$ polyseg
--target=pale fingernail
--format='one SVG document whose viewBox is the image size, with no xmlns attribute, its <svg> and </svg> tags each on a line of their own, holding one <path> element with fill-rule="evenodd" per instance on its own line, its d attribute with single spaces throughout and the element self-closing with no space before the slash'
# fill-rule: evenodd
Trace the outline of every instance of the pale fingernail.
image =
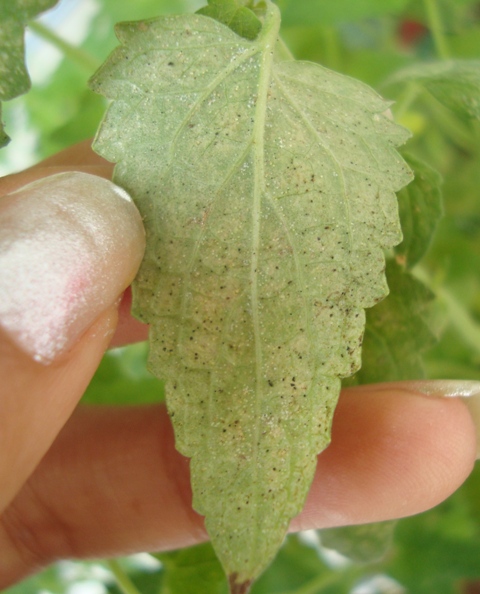
<svg viewBox="0 0 480 594">
<path fill-rule="evenodd" d="M 145 236 L 140 214 L 126 192 L 106 179 L 79 172 L 66 172 L 38 180 L 0 199 L 0 325 L 18 347 L 38 361 L 48 363 L 69 349 L 102 312 L 112 305 L 133 279 L 143 256 L 145 245 Z"/>
<path fill-rule="evenodd" d="M 477 445 L 477 459 L 480 459 L 480 382 L 473 380 L 414 380 L 391 383 L 387 385 L 390 387 L 398 387 L 402 389 L 409 390 L 430 396 L 446 398 L 453 397 L 463 399 L 470 412 L 476 429 Z"/>
</svg>

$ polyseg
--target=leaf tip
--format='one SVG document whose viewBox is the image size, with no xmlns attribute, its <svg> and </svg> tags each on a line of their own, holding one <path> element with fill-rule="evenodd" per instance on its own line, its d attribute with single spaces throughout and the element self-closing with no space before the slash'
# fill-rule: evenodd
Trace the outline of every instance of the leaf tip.
<svg viewBox="0 0 480 594">
<path fill-rule="evenodd" d="M 229 575 L 228 577 L 230 592 L 230 594 L 249 594 L 250 590 L 254 580 L 247 580 L 242 582 L 238 582 L 238 573 L 235 572 Z"/>
</svg>

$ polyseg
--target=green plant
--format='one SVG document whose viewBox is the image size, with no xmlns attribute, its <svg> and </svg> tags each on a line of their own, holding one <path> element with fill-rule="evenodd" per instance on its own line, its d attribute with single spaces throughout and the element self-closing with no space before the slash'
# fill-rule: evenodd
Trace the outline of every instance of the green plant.
<svg viewBox="0 0 480 594">
<path fill-rule="evenodd" d="M 476 179 L 478 175 L 478 99 L 480 82 L 478 54 L 479 48 L 474 33 L 478 33 L 477 21 L 473 20 L 474 25 L 468 25 L 474 13 L 474 2 L 446 3 L 442 5 L 443 15 L 434 1 L 427 1 L 420 7 L 411 6 L 405 1 L 356 3 L 357 14 L 351 14 L 349 3 L 338 2 L 328 8 L 316 2 L 286 2 L 279 2 L 287 24 L 284 35 L 296 55 L 318 60 L 325 65 L 362 79 L 380 88 L 383 94 L 397 102 L 392 107 L 396 119 L 416 133 L 409 143 L 405 158 L 415 173 L 415 181 L 400 193 L 400 211 L 405 240 L 389 256 L 387 274 L 392 293 L 390 297 L 369 312 L 364 343 L 364 367 L 349 381 L 358 383 L 422 377 L 425 363 L 429 377 L 438 377 L 445 373 L 451 377 L 478 377 L 478 361 L 480 350 L 480 333 L 477 319 L 480 306 L 478 299 L 478 280 L 475 275 L 475 266 L 478 262 L 478 211 L 475 199 Z M 293 194 L 288 184 L 311 182 L 317 191 L 339 192 L 337 182 L 315 187 L 315 181 L 324 174 L 338 177 L 346 169 L 343 163 L 329 168 L 320 160 L 320 169 L 304 167 L 305 155 L 296 153 L 305 137 L 293 124 L 287 130 L 277 131 L 276 142 L 290 143 L 289 152 L 293 157 L 290 163 L 280 163 L 281 167 L 275 170 L 269 183 L 267 174 L 259 179 L 259 147 L 263 140 L 263 131 L 254 125 L 243 130 L 243 138 L 254 138 L 252 147 L 245 141 L 243 160 L 254 170 L 254 176 L 244 172 L 235 181 L 237 187 L 243 189 L 253 185 L 253 197 L 259 184 L 273 183 L 274 178 L 284 180 L 285 186 L 278 189 L 279 194 Z M 362 117 L 351 108 L 346 110 L 352 118 L 345 127 L 347 131 L 345 138 L 336 136 L 325 130 L 334 143 L 339 138 L 348 144 L 356 133 L 354 125 L 359 124 L 372 101 L 370 127 L 374 121 L 379 121 L 371 150 L 378 150 L 377 165 L 369 172 L 384 193 L 384 184 L 397 191 L 407 180 L 405 169 L 399 160 L 394 159 L 383 168 L 391 170 L 380 180 L 380 153 L 386 152 L 386 130 L 399 145 L 404 137 L 381 113 L 386 107 L 362 86 L 330 74 L 318 67 L 315 72 L 322 72 L 322 85 L 333 85 L 333 79 L 345 87 L 352 96 L 362 96 Z M 209 334 L 197 325 L 190 328 L 186 325 L 182 356 L 177 360 L 166 361 L 161 354 L 153 355 L 162 365 L 162 370 L 170 366 L 167 388 L 173 395 L 182 382 L 187 388 L 181 397 L 171 397 L 171 406 L 177 419 L 183 414 L 189 381 L 198 385 L 205 368 L 212 364 L 201 360 L 208 355 L 208 349 L 194 348 L 193 332 L 199 332 L 203 339 Z M 253 278 L 252 273 L 257 266 L 260 256 L 250 259 L 248 279 L 223 273 L 224 267 L 229 269 L 237 263 L 231 252 L 242 248 L 246 242 L 241 236 L 238 245 L 226 238 L 231 229 L 222 229 L 221 219 L 217 218 L 214 234 L 206 239 L 200 254 L 209 258 L 209 270 L 215 269 L 216 278 L 227 293 L 233 294 Z M 210 35 L 222 35 L 233 46 L 246 52 L 253 47 L 248 57 L 262 60 L 268 43 L 259 31 L 258 20 L 252 12 L 247 13 L 247 22 L 236 10 L 216 13 L 215 8 L 235 7 L 233 2 L 217 3 L 211 2 L 209 14 L 230 25 L 236 32 L 229 32 L 212 20 Z M 131 138 L 137 131 L 120 130 L 132 147 L 129 157 L 133 161 L 117 173 L 116 179 L 136 196 L 150 192 L 153 173 L 142 169 L 145 152 L 153 143 L 162 141 L 165 131 L 160 123 L 161 138 L 149 140 L 140 149 Z M 235 133 L 233 120 L 247 120 L 249 111 L 241 111 L 240 115 L 227 112 L 220 126 L 211 126 L 211 114 L 207 112 L 201 118 L 191 107 L 193 116 L 187 120 L 191 135 L 183 141 L 186 147 L 190 141 L 205 150 L 204 142 L 209 147 L 215 140 L 212 136 L 217 133 Z M 364 235 L 374 262 L 373 267 L 361 270 L 360 262 L 366 254 L 360 254 L 358 270 L 359 277 L 382 268 L 382 259 L 375 255 L 372 242 L 380 240 L 384 247 L 392 248 L 398 235 L 395 227 L 394 212 L 388 200 L 388 187 L 385 191 L 385 219 L 381 230 L 378 224 L 374 231 Z M 204 548 L 194 553 L 185 553 L 163 558 L 167 571 L 164 587 L 176 591 L 178 581 L 183 571 L 190 570 L 198 561 L 207 559 L 212 569 L 216 566 L 209 550 Z M 110 96 L 123 99 L 120 108 L 128 104 L 129 85 L 112 90 L 113 83 L 108 80 L 118 78 L 116 70 L 124 77 L 124 65 L 129 49 L 120 49 L 112 60 L 95 79 L 95 87 L 103 89 Z M 361 330 L 355 322 L 349 331 L 347 341 L 339 341 L 336 355 L 326 365 L 327 386 L 337 382 L 329 376 L 348 375 L 350 362 L 344 367 L 338 365 L 340 348 L 347 348 L 350 359 L 355 361 L 353 344 L 357 342 Z M 360 573 L 357 569 L 339 574 L 325 570 L 313 579 L 312 592 L 323 588 L 328 591 L 329 584 L 352 583 L 359 578 Z M 264 240 L 278 247 L 277 259 L 290 247 L 281 243 L 281 233 L 273 227 L 270 236 L 259 234 L 258 217 L 250 215 L 253 227 L 244 226 L 258 248 Z M 440 170 L 446 180 L 444 189 L 448 212 L 457 218 L 446 218 L 429 255 L 419 264 L 429 245 L 440 213 L 440 177 L 433 167 Z M 205 176 L 203 195 L 208 195 L 215 172 L 225 167 L 209 155 L 204 161 L 191 161 L 198 169 L 194 184 Z M 267 260 L 274 265 L 263 283 L 273 292 L 271 296 L 278 295 L 292 279 L 286 273 L 276 277 L 275 260 L 273 256 Z M 179 261 L 183 244 L 168 247 L 185 233 L 185 229 L 168 229 L 173 232 L 162 248 L 165 256 L 161 262 Z M 188 215 L 195 229 L 201 233 L 211 215 L 208 204 L 199 203 L 196 210 Z M 410 42 L 405 28 L 409 23 L 428 26 L 431 36 L 425 28 L 422 40 L 412 44 L 408 50 L 400 50 L 400 44 Z M 244 303 L 235 315 L 237 327 L 231 331 L 244 336 L 244 342 L 249 342 L 249 321 L 241 316 L 250 308 Z M 308 484 L 308 479 L 296 504 L 288 499 L 278 508 L 283 525 L 298 509 Z M 120 142 L 104 141 L 101 132 L 97 144 L 104 154 L 114 160 L 125 156 L 119 152 Z M 383 289 L 376 280 L 365 284 L 369 296 L 360 298 L 360 305 L 370 305 L 382 295 Z M 333 234 L 341 247 L 344 240 L 342 234 L 329 233 L 323 229 L 327 236 L 325 250 L 332 249 L 333 260 L 342 266 L 342 247 L 333 250 Z M 205 435 L 195 435 L 193 447 L 182 435 L 180 424 L 177 430 L 184 451 L 190 454 L 194 445 L 205 453 Z M 149 263 L 156 263 L 156 255 L 147 259 L 139 280 L 139 294 L 149 291 L 150 276 Z M 311 380 L 312 365 L 306 366 L 302 363 L 292 383 L 301 382 L 307 384 L 303 392 L 312 394 L 308 384 Z M 284 102 L 278 113 L 296 108 L 303 120 L 308 120 L 301 112 L 311 99 L 300 96 L 293 102 Z M 205 297 L 208 293 L 208 287 L 197 293 L 197 301 L 188 302 L 184 299 L 180 308 L 196 311 L 205 307 Z M 282 378 L 274 376 L 270 377 L 262 369 L 257 373 L 256 384 L 266 383 L 265 389 L 274 388 Z M 170 309 L 158 335 L 168 334 L 171 328 L 167 323 L 178 304 L 162 298 L 161 305 Z M 361 162 L 363 167 L 369 167 L 368 159 L 352 143 L 347 154 L 356 163 Z M 334 398 L 323 398 L 323 425 L 328 426 Z M 133 26 L 126 26 L 121 31 L 123 43 L 137 44 Z M 444 331 L 443 336 L 422 360 L 422 353 L 435 343 L 431 328 L 439 329 L 439 319 Z M 171 186 L 171 195 L 177 198 L 182 196 L 185 188 L 175 188 L 169 177 L 163 177 L 162 186 Z M 165 285 L 172 294 L 179 273 L 178 269 L 168 269 L 166 274 L 171 283 Z M 98 100 L 83 89 L 85 102 L 96 116 Z M 323 434 L 312 439 L 315 443 L 310 457 L 314 455 L 329 438 Z M 120 126 L 115 120 L 115 109 L 121 112 L 118 107 L 111 109 L 105 126 L 113 126 L 119 134 Z M 190 275 L 208 284 L 213 275 L 200 276 L 200 267 L 191 269 Z M 251 68 L 253 75 L 245 73 L 244 84 L 256 84 L 255 74 L 258 64 L 253 63 Z M 219 384 L 219 389 L 234 391 L 230 366 L 226 371 L 228 378 L 226 385 Z M 337 311 L 352 313 L 352 308 L 340 299 L 334 305 Z M 322 299 L 313 293 L 303 279 L 300 287 L 313 300 Z M 341 213 L 332 213 L 326 205 L 327 222 L 341 220 Z M 234 203 L 227 214 L 237 213 L 236 209 L 241 200 L 241 195 L 233 193 Z M 269 160 L 281 160 L 283 147 L 277 146 Z M 148 320 L 151 315 L 151 304 L 144 302 L 142 316 Z M 436 50 L 440 63 L 424 64 L 421 56 L 432 59 Z M 292 345 L 288 352 L 308 357 L 301 348 Z M 155 105 L 149 113 L 146 125 L 159 115 Z M 83 66 L 87 61 L 72 50 L 70 56 Z M 234 356 L 244 365 L 250 362 L 248 353 Z M 248 95 L 238 97 L 241 110 L 248 106 Z M 227 81 L 230 96 L 238 80 L 230 77 Z M 55 148 L 59 135 L 47 135 L 51 148 Z M 289 305 L 288 301 L 282 317 L 297 307 L 296 300 Z M 450 37 L 446 36 L 442 28 L 448 20 L 452 28 Z M 294 328 L 299 335 L 302 323 L 298 322 L 285 330 L 288 334 Z M 215 531 L 219 540 L 228 534 L 223 526 Z M 165 73 L 174 68 L 176 62 L 172 59 L 165 63 Z M 148 28 L 155 24 L 150 23 L 136 26 L 148 36 Z M 302 84 L 297 78 L 289 92 L 294 94 Z M 290 222 L 296 216 L 292 210 L 281 215 Z M 461 207 L 448 196 L 460 196 L 465 205 Z M 182 367 L 186 360 L 191 361 L 189 375 L 185 373 Z M 268 324 L 268 320 L 264 321 L 254 316 L 252 325 Z M 301 433 L 305 428 L 292 426 L 292 436 Z M 455 264 L 444 266 L 446 252 Z M 257 568 L 241 578 L 240 582 L 248 581 Z M 333 277 L 336 265 L 322 271 L 322 276 L 328 271 Z M 437 294 L 438 300 L 432 308 L 431 291 Z M 284 47 L 280 46 L 282 60 L 288 57 Z M 287 135 L 293 130 L 298 136 L 292 141 Z M 361 193 L 362 198 L 370 194 L 366 186 Z M 309 35 L 319 41 L 315 44 L 308 43 Z M 142 35 L 135 51 L 141 53 Z M 299 546 L 298 542 L 291 545 L 285 554 Z M 283 526 L 275 540 L 279 542 L 283 535 Z M 144 78 L 148 78 L 148 64 L 142 64 L 145 68 Z M 337 289 L 340 281 L 334 279 L 331 286 Z M 318 348 L 331 348 L 331 340 L 329 346 L 320 342 Z M 300 265 L 309 266 L 307 260 L 300 259 Z M 232 572 L 239 570 L 227 560 Z M 92 117 L 92 132 L 98 121 Z M 70 141 L 68 134 L 75 136 L 75 131 L 70 130 L 65 136 Z M 201 475 L 205 472 L 205 465 L 199 465 Z M 203 511 L 204 503 L 199 499 L 197 504 Z M 1 96 L 4 100 L 12 95 L 5 92 Z M 192 320 L 194 316 L 183 314 L 184 319 Z M 295 174 L 288 170 L 289 166 L 300 172 Z M 314 233 L 316 238 L 318 229 L 304 229 Z M 288 225 L 283 222 L 283 228 L 288 235 Z M 250 294 L 258 294 L 258 279 L 257 286 Z M 289 233 L 302 233 L 294 227 Z M 156 88 L 155 92 L 158 97 L 163 90 Z M 214 250 L 208 251 L 208 239 Z M 467 263 L 465 253 L 472 254 Z M 347 25 L 348 19 L 353 19 L 354 24 Z M 194 21 L 184 20 L 188 27 Z M 224 252 L 216 254 L 219 245 Z M 331 329 L 341 327 L 338 321 Z M 41 27 L 36 26 L 38 31 L 46 33 Z M 276 282 L 275 295 L 271 288 Z M 292 64 L 291 77 L 295 78 Z M 127 72 L 130 79 L 135 73 Z M 448 363 L 448 373 L 443 370 Z M 145 178 L 147 186 L 141 186 Z M 346 284 L 352 286 L 351 278 Z M 253 488 L 248 483 L 246 490 Z M 32 15 L 26 14 L 24 21 Z M 243 230 L 239 223 L 239 234 Z M 362 284 L 357 277 L 355 283 Z M 474 214 L 466 217 L 465 212 Z M 256 106 L 251 107 L 253 115 Z M 172 212 L 176 218 L 179 212 Z M 212 317 L 212 323 L 219 320 Z M 270 551 L 265 557 L 272 557 Z M 221 156 L 226 158 L 224 149 Z M 269 11 L 275 13 L 271 5 Z M 360 313 L 356 309 L 352 315 Z M 174 76 L 170 83 L 175 84 Z M 263 587 L 260 580 L 258 588 Z M 55 42 L 55 36 L 49 36 Z M 270 343 L 274 339 L 269 335 Z M 263 68 L 271 69 L 272 65 Z M 313 241 L 311 237 L 305 241 Z"/>
</svg>

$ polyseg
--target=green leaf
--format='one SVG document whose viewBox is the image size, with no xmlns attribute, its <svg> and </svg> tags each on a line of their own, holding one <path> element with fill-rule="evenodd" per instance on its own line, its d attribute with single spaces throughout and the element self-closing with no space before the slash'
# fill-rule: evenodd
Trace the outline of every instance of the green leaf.
<svg viewBox="0 0 480 594">
<path fill-rule="evenodd" d="M 319 553 L 318 543 L 313 544 L 305 542 L 301 533 L 299 534 L 289 534 L 270 567 L 262 575 L 252 588 L 252 594 L 260 594 L 310 592 L 324 592 L 319 582 L 324 585 L 338 575 L 335 570 L 327 566 Z M 311 588 L 312 583 L 316 583 L 317 588 Z"/>
<path fill-rule="evenodd" d="M 476 592 L 467 587 L 467 581 L 477 582 L 480 577 L 479 561 L 480 555 L 480 529 L 478 507 L 480 491 L 480 466 L 477 465 L 464 485 L 442 504 L 423 514 L 401 520 L 398 524 L 395 534 L 395 553 L 383 570 L 403 584 L 406 591 L 421 594 L 453 594 L 459 592 Z"/>
<path fill-rule="evenodd" d="M 162 592 L 168 592 L 168 594 L 226 594 L 227 589 L 223 570 L 210 543 L 206 543 L 197 546 L 169 553 L 161 553 L 154 556 L 163 563 L 166 571 L 164 579 Z"/>
<path fill-rule="evenodd" d="M 58 0 L 0 0 L 0 101 L 6 101 L 24 93 L 30 88 L 30 81 L 25 64 L 24 53 L 24 29 L 27 21 L 55 5 Z M 4 132 L 3 124 L 0 119 L 0 148 L 8 143 L 9 139 Z M 0 117 L 1 119 L 1 103 L 0 105 Z"/>
<path fill-rule="evenodd" d="M 310 25 L 318 23 L 324 26 L 338 25 L 343 22 L 352 22 L 387 15 L 399 14 L 407 5 L 410 0 L 354 0 L 337 0 L 333 1 L 317 0 L 280 0 L 278 4 L 282 7 L 283 19 L 286 25 L 301 26 Z"/>
<path fill-rule="evenodd" d="M 208 0 L 208 6 L 201 8 L 196 13 L 213 18 L 219 22 L 224 24 L 237 34 L 249 40 L 254 40 L 258 35 L 262 27 L 262 24 L 255 14 L 248 7 L 240 5 L 238 0 Z"/>
<path fill-rule="evenodd" d="M 149 404 L 161 402 L 164 396 L 162 384 L 147 371 L 146 366 L 147 350 L 145 342 L 106 352 L 82 399 L 82 403 L 108 405 Z"/>
<path fill-rule="evenodd" d="M 441 177 L 438 172 L 422 161 L 411 155 L 403 155 L 407 162 L 414 172 L 415 177 L 413 182 L 398 193 L 400 217 L 403 235 L 403 241 L 395 249 L 396 254 L 407 268 L 411 268 L 420 261 L 430 246 L 438 222 L 443 214 L 441 186 Z"/>
<path fill-rule="evenodd" d="M 401 85 L 413 81 L 421 85 L 442 104 L 463 118 L 469 118 L 480 119 L 480 60 L 452 60 L 441 62 L 418 64 L 402 69 L 387 80 L 385 85 Z"/>
<path fill-rule="evenodd" d="M 367 312 L 367 319 L 362 354 L 362 369 L 353 377 L 346 381 L 344 385 L 351 385 L 422 378 L 425 374 L 422 356 L 424 352 L 435 344 L 436 340 L 430 328 L 426 313 L 433 296 L 429 290 L 402 267 L 393 261 L 388 261 L 386 271 L 391 294 L 380 304 Z"/>
<path fill-rule="evenodd" d="M 4 130 L 4 126 L 2 120 L 2 113 L 1 111 L 2 107 L 0 102 L 0 148 L 6 145 L 9 141 L 9 137 L 5 134 Z"/>
<path fill-rule="evenodd" d="M 282 541 L 291 518 L 301 510 L 316 467 L 316 455 L 329 444 L 331 420 L 339 391 L 339 377 L 353 373 L 359 366 L 365 309 L 386 296 L 383 249 L 401 240 L 395 194 L 412 176 L 394 147 L 404 142 L 408 134 L 383 114 L 389 105 L 365 85 L 311 63 L 274 62 L 280 20 L 277 8 L 269 2 L 263 30 L 253 42 L 242 38 L 220 23 L 200 15 L 169 17 L 118 26 L 121 44 L 91 82 L 94 89 L 114 100 L 95 142 L 97 152 L 117 163 L 114 179 L 133 195 L 144 217 L 148 246 L 134 289 L 134 311 L 139 318 L 151 324 L 150 368 L 166 381 L 167 404 L 174 421 L 178 450 L 190 457 L 195 509 L 205 515 L 208 532 L 235 591 L 240 593 L 268 565 Z"/>
<path fill-rule="evenodd" d="M 362 525 L 333 528 L 321 530 L 320 535 L 322 546 L 332 549 L 358 563 L 371 563 L 380 561 L 386 554 L 392 545 L 394 529 L 396 525 L 396 521 L 389 521 Z"/>
</svg>

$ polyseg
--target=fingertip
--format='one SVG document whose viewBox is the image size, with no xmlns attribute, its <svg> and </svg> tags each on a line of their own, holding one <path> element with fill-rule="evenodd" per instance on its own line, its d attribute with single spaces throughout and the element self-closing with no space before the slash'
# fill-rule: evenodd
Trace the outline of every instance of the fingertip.
<svg viewBox="0 0 480 594">
<path fill-rule="evenodd" d="M 38 361 L 50 362 L 70 348 L 99 315 L 114 303 L 133 279 L 142 259 L 145 246 L 145 235 L 140 215 L 127 193 L 107 180 L 81 172 L 67 172 L 41 179 L 2 199 L 0 213 L 1 238 L 0 243 L 0 262 L 2 273 L 0 280 L 0 324 L 18 346 Z"/>
<path fill-rule="evenodd" d="M 475 427 L 465 404 L 455 399 L 441 400 L 399 389 L 370 392 L 352 389 L 343 391 L 335 416 L 331 444 L 319 457 L 317 472 L 303 512 L 294 522 L 295 529 L 316 528 L 373 522 L 402 517 L 421 512 L 438 504 L 459 487 L 471 472 L 475 460 L 476 446 Z"/>
</svg>

